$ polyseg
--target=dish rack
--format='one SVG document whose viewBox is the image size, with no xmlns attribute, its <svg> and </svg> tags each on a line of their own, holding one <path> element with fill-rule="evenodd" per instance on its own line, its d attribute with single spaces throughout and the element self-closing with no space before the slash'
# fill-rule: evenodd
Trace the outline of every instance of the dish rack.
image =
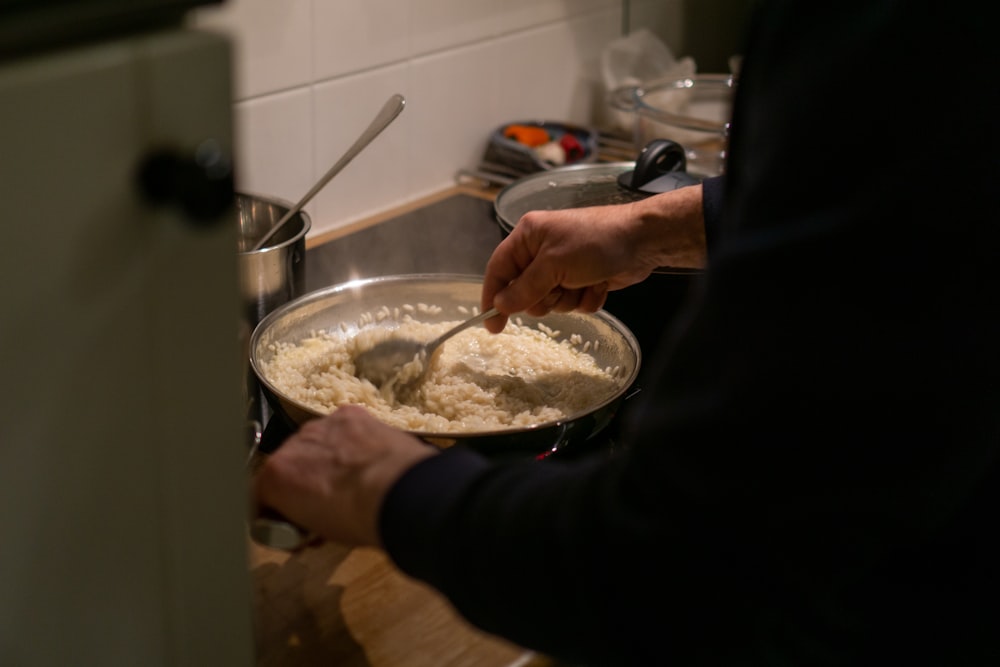
<svg viewBox="0 0 1000 667">
<path fill-rule="evenodd" d="M 475 167 L 460 169 L 456 175 L 456 181 L 462 185 L 470 185 L 486 189 L 502 188 L 525 176 L 547 169 L 556 168 L 551 165 L 539 165 L 537 159 L 531 156 L 526 156 L 524 148 L 511 148 L 507 142 L 502 143 L 496 140 L 496 132 L 494 131 L 481 160 Z M 587 159 L 576 162 L 630 162 L 636 159 L 637 151 L 633 138 L 612 130 L 592 130 L 591 152 Z"/>
</svg>

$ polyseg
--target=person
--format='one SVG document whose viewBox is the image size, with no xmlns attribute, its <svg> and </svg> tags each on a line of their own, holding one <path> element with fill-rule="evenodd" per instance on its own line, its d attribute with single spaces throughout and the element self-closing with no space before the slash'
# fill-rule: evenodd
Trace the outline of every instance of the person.
<svg viewBox="0 0 1000 667">
<path fill-rule="evenodd" d="M 995 536 L 1000 507 L 1000 229 L 994 186 L 1000 178 L 996 88 L 985 75 L 998 63 L 989 25 L 971 2 L 852 0 L 830 3 L 760 0 L 750 27 L 736 90 L 725 176 L 629 205 L 528 213 L 497 248 L 486 268 L 481 302 L 504 313 L 486 324 L 496 332 L 511 313 L 598 309 L 609 291 L 633 284 L 662 262 L 707 267 L 644 368 L 644 392 L 626 404 L 620 449 L 613 455 L 562 462 L 493 462 L 460 448 L 438 451 L 348 405 L 305 425 L 265 463 L 255 483 L 257 500 L 333 541 L 384 548 L 399 568 L 439 589 L 468 620 L 488 631 L 573 665 L 1000 665 L 1000 541 Z"/>
</svg>

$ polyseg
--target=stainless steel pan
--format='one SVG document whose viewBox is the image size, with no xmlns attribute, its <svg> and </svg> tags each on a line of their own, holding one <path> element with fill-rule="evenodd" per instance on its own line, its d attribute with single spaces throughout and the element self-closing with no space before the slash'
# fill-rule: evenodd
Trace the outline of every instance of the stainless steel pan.
<svg viewBox="0 0 1000 667">
<path fill-rule="evenodd" d="M 297 342 L 320 329 L 345 337 L 356 336 L 363 314 L 376 312 L 384 306 L 390 309 L 421 303 L 440 306 L 443 311 L 437 315 L 421 313 L 421 319 L 432 322 L 460 319 L 458 307 L 470 308 L 479 306 L 482 276 L 448 274 L 416 274 L 371 278 L 344 283 L 307 294 L 278 308 L 262 320 L 255 329 L 250 340 L 250 363 L 275 414 L 293 427 L 321 415 L 314 410 L 286 396 L 270 381 L 262 369 L 273 353 L 270 345 L 279 342 Z M 553 313 L 542 318 L 522 317 L 524 324 L 532 325 L 541 322 L 560 333 L 558 338 L 568 338 L 575 334 L 599 344 L 591 352 L 601 367 L 620 367 L 619 380 L 614 390 L 601 397 L 583 411 L 561 420 L 532 426 L 478 433 L 412 432 L 417 436 L 438 446 L 467 445 L 488 455 L 502 457 L 546 454 L 591 436 L 608 424 L 639 372 L 641 357 L 639 346 L 632 332 L 614 316 L 602 311 L 594 314 L 572 313 Z M 364 326 L 391 326 L 395 324 L 370 323 Z"/>
</svg>

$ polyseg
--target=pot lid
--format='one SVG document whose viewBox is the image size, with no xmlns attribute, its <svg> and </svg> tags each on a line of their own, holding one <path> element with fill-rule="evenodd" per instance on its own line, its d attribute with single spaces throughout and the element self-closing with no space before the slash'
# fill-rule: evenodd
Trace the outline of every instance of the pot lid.
<svg viewBox="0 0 1000 667">
<path fill-rule="evenodd" d="M 701 179 L 687 172 L 684 148 L 672 140 L 654 139 L 645 146 L 634 162 L 582 164 L 554 169 L 522 178 L 512 183 L 499 192 L 493 203 L 499 224 L 509 234 L 523 215 L 531 210 L 553 210 L 628 203 L 643 199 L 651 195 L 698 183 Z"/>
<path fill-rule="evenodd" d="M 635 169 L 635 162 L 584 164 L 558 168 L 523 177 L 503 188 L 495 198 L 494 209 L 499 224 L 506 233 L 510 232 L 525 213 L 534 210 L 557 210 L 601 205 L 622 204 L 640 200 L 648 197 L 649 193 L 628 189 L 619 184 L 619 176 Z"/>
</svg>

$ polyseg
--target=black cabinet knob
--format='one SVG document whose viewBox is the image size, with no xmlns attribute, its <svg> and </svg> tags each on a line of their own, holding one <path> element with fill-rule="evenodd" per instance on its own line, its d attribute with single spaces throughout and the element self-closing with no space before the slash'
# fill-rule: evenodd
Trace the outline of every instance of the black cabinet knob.
<svg viewBox="0 0 1000 667">
<path fill-rule="evenodd" d="M 234 202 L 234 179 L 231 159 L 216 141 L 208 140 L 198 146 L 193 154 L 185 155 L 174 149 L 167 148 L 154 150 L 143 157 L 139 164 L 138 175 L 140 191 L 151 204 L 178 207 L 189 221 L 196 226 L 209 226 L 219 220 Z"/>
</svg>

